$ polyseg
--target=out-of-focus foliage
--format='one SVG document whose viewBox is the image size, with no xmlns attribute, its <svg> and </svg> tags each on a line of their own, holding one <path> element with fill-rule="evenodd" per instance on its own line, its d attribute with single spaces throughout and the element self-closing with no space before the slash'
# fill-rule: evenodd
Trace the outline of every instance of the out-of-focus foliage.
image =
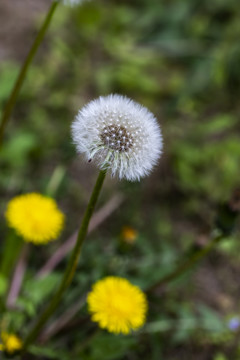
<svg viewBox="0 0 240 360">
<path fill-rule="evenodd" d="M 199 246 L 212 229 L 218 205 L 230 198 L 235 188 L 239 187 L 240 143 L 239 139 L 240 55 L 240 4 L 238 0 L 170 0 L 133 0 L 129 1 L 91 1 L 74 8 L 59 7 L 52 24 L 51 29 L 26 80 L 8 128 L 0 158 L 0 191 L 2 200 L 0 207 L 3 214 L 7 200 L 19 193 L 34 191 L 46 193 L 53 171 L 60 165 L 67 171 L 54 194 L 68 218 L 62 242 L 77 228 L 96 174 L 92 164 L 85 165 L 77 160 L 70 136 L 70 124 L 78 109 L 92 98 L 111 93 L 125 94 L 146 106 L 157 116 L 163 129 L 164 151 L 160 164 L 148 179 L 136 184 L 107 180 L 100 203 L 104 204 L 119 187 L 125 195 L 125 202 L 111 218 L 89 237 L 72 286 L 52 321 L 82 301 L 93 282 L 107 275 L 123 276 L 145 289 L 175 267 L 185 249 L 192 244 Z M 126 337 L 110 335 L 102 331 L 96 333 L 94 324 L 90 323 L 85 305 L 80 306 L 76 316 L 46 344 L 33 346 L 30 351 L 39 359 L 127 360 L 148 359 L 238 360 L 240 350 L 233 331 L 228 328 L 227 319 L 239 311 L 238 276 L 231 275 L 239 270 L 239 232 L 221 244 L 217 254 L 203 263 L 195 277 L 183 276 L 172 284 L 167 291 L 149 295 L 149 312 L 147 326 L 138 333 Z M 35 273 L 59 245 L 55 243 L 46 248 L 33 248 L 23 288 L 14 310 L 9 310 L 4 319 L 4 324 L 25 337 L 32 319 L 37 314 L 54 290 L 64 268 L 62 262 L 52 274 L 42 279 L 35 279 Z M 19 67 L 19 63 L 0 65 L 0 105 L 5 103 Z M 134 244 L 126 245 L 121 241 L 122 226 L 131 226 L 140 233 Z M 6 278 L 0 277 L 0 294 L 6 289 Z M 1 224 L 1 234 L 6 235 L 8 231 L 3 217 Z M 11 261 L 6 267 L 6 273 L 12 273 Z"/>
</svg>

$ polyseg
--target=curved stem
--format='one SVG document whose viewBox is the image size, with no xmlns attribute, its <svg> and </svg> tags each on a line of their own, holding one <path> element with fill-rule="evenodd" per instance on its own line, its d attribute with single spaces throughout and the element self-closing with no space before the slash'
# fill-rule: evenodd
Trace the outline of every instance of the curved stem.
<svg viewBox="0 0 240 360">
<path fill-rule="evenodd" d="M 56 8 L 59 2 L 54 0 L 51 5 L 44 21 L 37 35 L 27 56 L 23 64 L 12 91 L 10 96 L 3 111 L 2 117 L 0 125 L 0 147 L 1 145 L 4 131 L 16 101 L 18 95 L 26 76 L 27 71 L 44 37 Z"/>
<path fill-rule="evenodd" d="M 87 233 L 88 227 L 89 222 L 95 207 L 106 173 L 105 171 L 100 171 L 99 175 L 94 188 L 88 204 L 80 227 L 76 243 L 68 263 L 64 274 L 61 282 L 58 289 L 55 294 L 52 298 L 49 304 L 43 312 L 35 325 L 30 333 L 25 340 L 23 346 L 22 351 L 25 352 L 30 344 L 36 339 L 40 331 L 49 318 L 55 310 L 60 302 L 63 295 L 66 290 L 70 284 L 74 275 L 81 251 L 83 243 Z"/>
<path fill-rule="evenodd" d="M 159 287 L 167 285 L 170 282 L 176 279 L 184 273 L 189 270 L 200 260 L 208 254 L 223 237 L 224 236 L 220 233 L 215 236 L 209 243 L 209 244 L 204 247 L 200 250 L 194 253 L 191 257 L 181 264 L 174 270 L 151 286 L 147 289 L 147 292 L 150 292 L 154 290 Z"/>
</svg>

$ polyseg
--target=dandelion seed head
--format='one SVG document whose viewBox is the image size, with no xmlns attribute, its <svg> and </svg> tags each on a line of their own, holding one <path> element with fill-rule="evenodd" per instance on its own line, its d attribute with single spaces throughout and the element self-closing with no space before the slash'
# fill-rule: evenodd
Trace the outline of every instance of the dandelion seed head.
<svg viewBox="0 0 240 360">
<path fill-rule="evenodd" d="M 72 136 L 78 152 L 85 154 L 87 160 L 93 159 L 101 169 L 109 169 L 113 176 L 118 175 L 120 179 L 124 178 L 128 180 L 135 181 L 148 174 L 156 163 L 160 156 L 162 151 L 162 137 L 160 128 L 154 115 L 141 105 L 123 96 L 117 95 L 111 95 L 99 98 L 90 102 L 80 110 L 72 125 Z"/>
<path fill-rule="evenodd" d="M 137 330 L 146 322 L 147 302 L 145 294 L 136 286 L 131 284 L 128 280 L 119 277 L 109 276 L 95 283 L 92 290 L 88 295 L 87 300 L 89 312 L 92 314 L 92 321 L 97 322 L 101 328 L 106 329 L 110 332 L 117 334 L 120 333 L 127 334 L 132 330 Z"/>
<path fill-rule="evenodd" d="M 45 244 L 57 238 L 63 228 L 64 222 L 64 215 L 58 208 L 55 200 L 37 193 L 30 193 L 28 194 L 20 195 L 12 199 L 8 204 L 5 215 L 9 226 L 15 229 L 18 234 L 27 242 L 31 242 L 37 245 L 40 244 Z"/>
</svg>

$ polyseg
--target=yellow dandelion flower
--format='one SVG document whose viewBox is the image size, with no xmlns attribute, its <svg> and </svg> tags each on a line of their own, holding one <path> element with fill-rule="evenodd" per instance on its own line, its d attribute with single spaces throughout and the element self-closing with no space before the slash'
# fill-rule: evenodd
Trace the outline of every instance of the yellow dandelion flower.
<svg viewBox="0 0 240 360">
<path fill-rule="evenodd" d="M 8 203 L 7 210 L 5 215 L 9 226 L 15 229 L 18 234 L 23 237 L 24 240 L 36 244 L 44 244 L 58 237 L 63 227 L 64 221 L 64 215 L 58 208 L 54 199 L 49 198 L 37 193 L 28 193 L 30 194 L 21 195 L 14 198 Z"/>
<path fill-rule="evenodd" d="M 87 300 L 89 311 L 92 315 L 92 321 L 97 322 L 101 328 L 106 329 L 110 332 L 118 334 L 119 333 L 127 334 L 132 330 L 136 330 L 144 324 L 146 319 L 147 306 L 147 302 L 145 294 L 137 286 L 133 285 L 126 279 L 118 277 L 111 276 L 103 279 L 95 283 L 92 290 L 88 295 Z"/>
<path fill-rule="evenodd" d="M 136 230 L 131 227 L 127 226 L 124 226 L 122 230 L 121 235 L 122 241 L 128 244 L 134 244 L 137 238 L 138 234 Z"/>
<path fill-rule="evenodd" d="M 0 344 L 0 351 L 4 351 L 9 354 L 12 354 L 18 351 L 22 348 L 22 343 L 21 339 L 14 334 L 4 332 L 1 333 L 2 344 Z"/>
</svg>

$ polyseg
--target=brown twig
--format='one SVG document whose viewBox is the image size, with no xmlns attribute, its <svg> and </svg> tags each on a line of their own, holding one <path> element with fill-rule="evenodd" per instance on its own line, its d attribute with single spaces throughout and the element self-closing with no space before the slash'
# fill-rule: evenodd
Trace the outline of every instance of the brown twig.
<svg viewBox="0 0 240 360">
<path fill-rule="evenodd" d="M 78 230 L 72 234 L 68 240 L 61 245 L 58 249 L 50 258 L 38 272 L 36 276 L 39 278 L 48 275 L 63 259 L 73 248 L 77 238 Z M 89 224 L 88 233 L 92 231 L 114 212 L 120 205 L 123 201 L 123 194 L 116 194 L 98 211 L 94 214 Z"/>
<path fill-rule="evenodd" d="M 28 253 L 29 255 L 29 245 L 25 244 L 22 250 L 15 268 L 7 298 L 6 303 L 7 308 L 14 308 L 16 301 L 17 298 L 20 291 L 25 272 L 26 268 Z"/>
</svg>

